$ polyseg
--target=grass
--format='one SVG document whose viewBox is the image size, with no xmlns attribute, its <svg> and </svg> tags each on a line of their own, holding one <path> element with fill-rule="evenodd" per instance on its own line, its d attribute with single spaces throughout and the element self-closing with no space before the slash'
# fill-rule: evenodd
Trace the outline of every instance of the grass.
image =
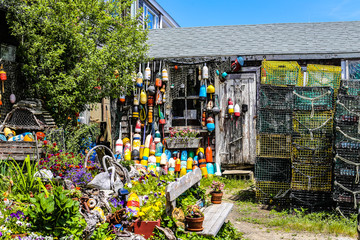
<svg viewBox="0 0 360 240">
<path fill-rule="evenodd" d="M 261 215 L 257 214 L 259 207 L 258 205 L 250 202 L 239 202 L 238 204 L 240 213 L 244 216 L 238 219 L 238 221 L 243 221 L 255 224 L 259 224 L 279 230 L 287 232 L 300 231 L 305 231 L 314 233 L 318 233 L 356 237 L 357 233 L 356 229 L 357 227 L 356 214 L 348 218 L 344 218 L 332 212 L 328 212 L 306 213 L 304 209 L 291 212 L 288 210 L 284 210 L 280 212 L 273 210 L 269 211 L 268 214 L 263 214 Z"/>
</svg>

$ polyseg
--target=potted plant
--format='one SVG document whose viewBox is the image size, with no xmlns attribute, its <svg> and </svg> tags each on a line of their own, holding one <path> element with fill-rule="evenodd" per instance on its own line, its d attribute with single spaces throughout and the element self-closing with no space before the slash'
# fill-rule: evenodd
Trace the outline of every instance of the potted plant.
<svg viewBox="0 0 360 240">
<path fill-rule="evenodd" d="M 213 181 L 211 187 L 212 191 L 210 192 L 211 196 L 211 202 L 214 204 L 221 204 L 222 200 L 223 193 L 222 191 L 225 185 L 222 183 L 217 181 Z"/>
<path fill-rule="evenodd" d="M 185 218 L 186 222 L 186 228 L 189 232 L 190 231 L 198 232 L 203 230 L 203 226 L 202 226 L 204 219 L 204 215 L 200 210 L 199 206 L 197 205 L 191 205 L 187 207 L 187 214 Z"/>
</svg>

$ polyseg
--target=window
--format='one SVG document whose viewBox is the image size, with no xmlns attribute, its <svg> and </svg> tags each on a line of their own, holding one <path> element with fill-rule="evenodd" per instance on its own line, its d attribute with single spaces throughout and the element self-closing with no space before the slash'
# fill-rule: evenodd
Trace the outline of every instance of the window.
<svg viewBox="0 0 360 240">
<path fill-rule="evenodd" d="M 155 12 L 145 4 L 144 5 L 144 19 L 145 21 L 146 17 L 148 22 L 146 28 L 151 29 L 155 29 L 159 27 L 159 22 L 158 20 L 159 18 Z"/>
</svg>

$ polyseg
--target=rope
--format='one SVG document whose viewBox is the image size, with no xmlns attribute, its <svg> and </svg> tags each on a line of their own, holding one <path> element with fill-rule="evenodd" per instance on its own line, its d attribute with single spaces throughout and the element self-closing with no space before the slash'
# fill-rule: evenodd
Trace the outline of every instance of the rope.
<svg viewBox="0 0 360 240">
<path fill-rule="evenodd" d="M 324 125 L 325 127 L 327 123 L 333 119 L 333 117 L 331 117 L 328 119 L 323 123 L 319 126 L 315 128 L 309 128 L 307 127 L 297 119 L 295 117 L 294 119 L 300 123 L 298 124 L 300 124 L 310 132 L 310 137 L 312 141 L 313 139 L 313 131 L 319 130 L 320 129 L 324 127 Z"/>
<path fill-rule="evenodd" d="M 319 96 L 312 98 L 304 96 L 299 94 L 294 90 L 293 92 L 294 94 L 295 95 L 300 98 L 311 101 L 312 110 L 311 113 L 310 118 L 313 118 L 314 114 L 314 101 L 315 101 L 326 96 L 327 95 L 331 94 L 332 92 L 330 90 L 323 94 Z"/>
<path fill-rule="evenodd" d="M 347 138 L 354 141 L 359 142 L 360 142 L 360 139 L 355 138 L 348 135 L 339 128 L 341 127 L 336 127 L 337 132 L 338 131 L 342 134 Z"/>
<path fill-rule="evenodd" d="M 353 114 L 359 117 L 358 124 L 358 134 L 360 134 L 360 113 L 355 112 L 349 109 L 342 103 L 338 100 L 337 99 L 337 104 L 338 104 L 347 110 L 348 112 Z"/>
<path fill-rule="evenodd" d="M 342 161 L 352 165 L 355 165 L 356 167 L 356 174 L 355 183 L 358 184 L 360 180 L 359 170 L 360 164 L 360 163 L 355 163 L 349 160 L 342 157 L 337 154 L 334 159 L 335 161 L 335 159 L 339 159 L 342 160 Z"/>
<path fill-rule="evenodd" d="M 339 212 L 342 217 L 347 219 L 347 218 L 342 212 L 340 209 L 340 206 L 336 207 L 335 210 Z"/>
<path fill-rule="evenodd" d="M 311 188 L 311 181 L 312 179 L 317 177 L 321 177 L 323 176 L 331 170 L 331 166 L 329 166 L 329 169 L 324 170 L 323 173 L 315 176 L 310 176 L 305 174 L 300 171 L 302 170 L 297 169 L 293 164 L 292 167 L 295 171 L 308 178 L 308 189 L 310 192 Z"/>
<path fill-rule="evenodd" d="M 334 185 L 336 185 L 343 189 L 343 190 L 348 192 L 352 194 L 353 194 L 354 200 L 354 207 L 356 210 L 357 206 L 357 202 L 356 197 L 358 193 L 359 195 L 360 191 L 352 191 L 336 181 L 334 181 Z"/>
</svg>

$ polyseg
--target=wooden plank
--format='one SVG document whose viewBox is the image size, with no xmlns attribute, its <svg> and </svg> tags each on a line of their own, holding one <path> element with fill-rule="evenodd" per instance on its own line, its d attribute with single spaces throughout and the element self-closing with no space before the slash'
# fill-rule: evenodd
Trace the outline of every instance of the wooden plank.
<svg viewBox="0 0 360 240">
<path fill-rule="evenodd" d="M 206 208 L 204 212 L 204 223 L 203 221 L 204 230 L 200 232 L 198 232 L 199 235 L 210 236 L 216 236 L 225 221 L 226 218 L 230 212 L 233 207 L 233 203 L 227 203 L 223 202 L 222 204 L 214 204 Z"/>
<path fill-rule="evenodd" d="M 0 149 L 0 154 L 6 153 L 10 154 L 14 154 L 18 153 L 23 154 L 29 154 L 34 153 L 36 152 L 36 148 L 21 148 L 23 149 L 17 148 L 8 148 L 6 149 Z"/>
<path fill-rule="evenodd" d="M 3 160 L 7 160 L 7 159 L 11 160 L 13 159 L 17 161 L 24 161 L 27 156 L 28 155 L 30 156 L 30 160 L 36 160 L 37 158 L 36 154 L 26 154 L 27 155 L 21 154 L 18 154 L 14 155 L 0 155 L 0 159 Z"/>
<path fill-rule="evenodd" d="M 200 168 L 198 168 L 193 171 L 180 178 L 175 182 L 170 183 L 166 188 L 167 201 L 171 202 L 173 201 L 184 192 L 202 179 L 202 174 Z"/>
</svg>

